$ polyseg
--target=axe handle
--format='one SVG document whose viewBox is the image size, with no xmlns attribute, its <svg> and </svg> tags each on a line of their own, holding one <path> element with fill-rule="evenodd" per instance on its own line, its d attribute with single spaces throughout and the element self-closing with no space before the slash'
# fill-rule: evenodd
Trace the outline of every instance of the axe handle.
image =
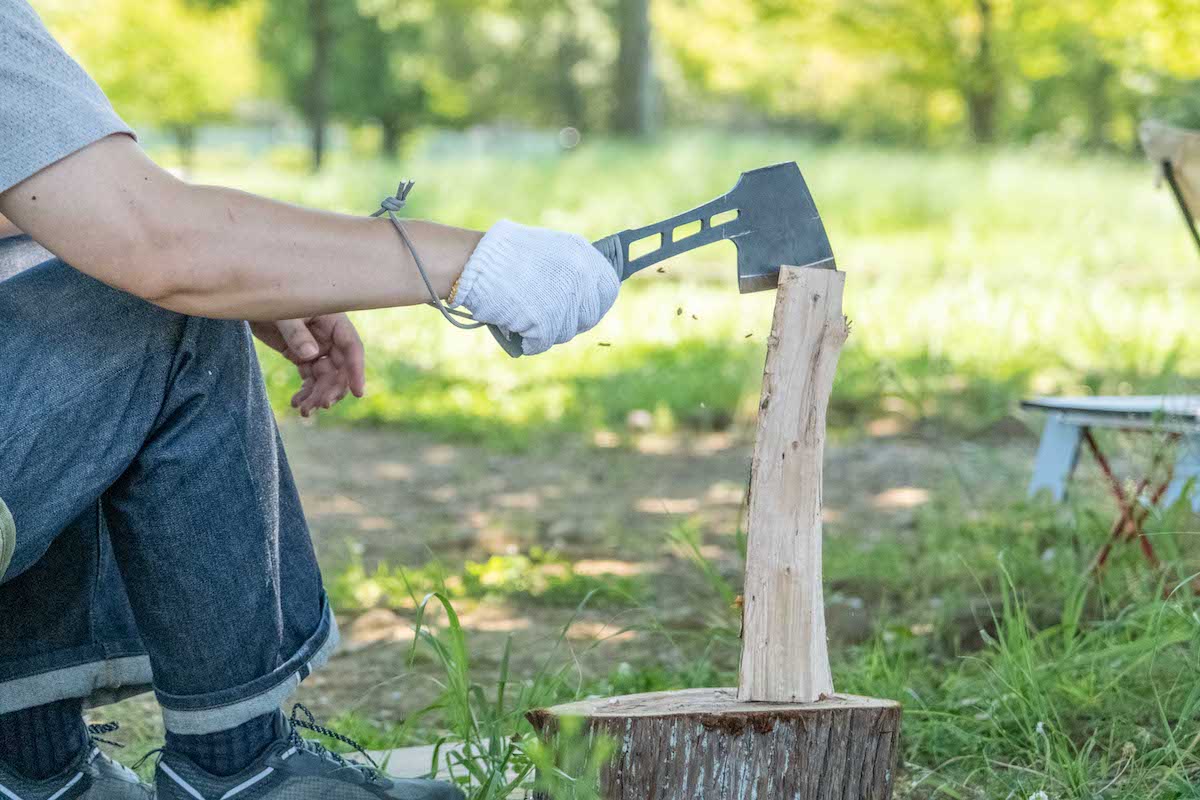
<svg viewBox="0 0 1200 800">
<path fill-rule="evenodd" d="M 489 324 L 487 327 L 497 342 L 508 355 L 514 358 L 520 358 L 523 354 L 523 338 L 520 334 L 514 333 L 507 334 L 495 325 Z"/>
<path fill-rule="evenodd" d="M 739 209 L 736 189 L 709 202 L 670 218 L 636 229 L 628 229 L 592 243 L 608 258 L 622 281 L 638 271 L 680 254 L 714 242 L 735 237 L 744 232 L 745 224 L 735 218 L 713 226 L 712 219 L 715 215 Z M 523 354 L 522 336 L 515 333 L 506 334 L 495 326 L 489 325 L 489 330 L 506 353 L 515 358 Z M 655 235 L 659 236 L 659 248 L 633 259 L 628 258 L 631 244 Z M 700 221 L 700 230 L 679 240 L 673 238 L 676 227 Z"/>
<path fill-rule="evenodd" d="M 707 203 L 675 216 L 641 228 L 625 230 L 616 235 L 620 242 L 625 264 L 622 280 L 643 269 L 680 254 L 736 235 L 741 229 L 736 218 L 726 221 L 714 226 L 711 221 L 714 216 L 724 212 L 737 210 L 739 206 L 732 191 Z M 634 259 L 628 259 L 631 244 L 656 235 L 660 236 L 659 247 Z M 673 237 L 677 227 L 700 221 L 700 230 L 677 240 Z"/>
<path fill-rule="evenodd" d="M 599 239 L 592 245 L 603 254 L 615 270 L 619 280 L 624 280 L 625 274 L 623 269 L 628 251 L 628 244 L 622 242 L 620 234 Z M 488 328 L 497 342 L 510 357 L 517 358 L 523 355 L 523 337 L 517 333 L 506 333 L 496 326 L 488 324 Z"/>
</svg>

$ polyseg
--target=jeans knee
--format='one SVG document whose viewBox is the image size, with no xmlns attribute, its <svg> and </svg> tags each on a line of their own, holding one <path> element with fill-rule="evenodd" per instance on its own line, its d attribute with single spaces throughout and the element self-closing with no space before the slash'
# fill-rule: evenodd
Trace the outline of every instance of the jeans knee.
<svg viewBox="0 0 1200 800">
<path fill-rule="evenodd" d="M 180 346 L 195 359 L 212 367 L 235 368 L 257 364 L 252 335 L 248 323 L 243 321 L 200 317 L 185 317 L 184 329 Z"/>
<path fill-rule="evenodd" d="M 23 377 L 33 381 L 39 372 L 51 372 L 71 384 L 93 374 L 111 374 L 152 355 L 168 351 L 183 331 L 185 318 L 104 284 L 55 259 L 24 270 L 0 284 L 0 351 L 13 374 L 8 376 L 16 383 Z"/>
</svg>

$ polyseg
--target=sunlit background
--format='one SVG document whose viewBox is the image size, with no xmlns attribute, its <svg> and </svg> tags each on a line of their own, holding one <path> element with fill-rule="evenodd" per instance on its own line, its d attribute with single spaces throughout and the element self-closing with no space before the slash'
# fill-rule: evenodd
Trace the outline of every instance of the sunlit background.
<svg viewBox="0 0 1200 800">
<path fill-rule="evenodd" d="M 1200 261 L 1173 200 L 1137 147 L 1137 123 L 1150 117 L 1200 128 L 1200 5 L 1194 0 L 160 0 L 33 0 L 51 28 L 95 77 L 156 159 L 195 181 L 224 184 L 312 206 L 365 215 L 404 177 L 416 179 L 410 214 L 483 229 L 502 216 L 597 237 L 677 213 L 731 188 L 740 171 L 787 159 L 800 163 L 847 277 L 845 305 L 854 327 L 834 388 L 826 495 L 826 586 L 838 688 L 902 700 L 907 707 L 902 797 L 1193 797 L 1200 778 L 1199 628 L 1190 597 L 1161 601 L 1160 585 L 1197 569 L 1193 518 L 1182 509 L 1150 516 L 1172 572 L 1154 575 L 1128 549 L 1099 580 L 1081 577 L 1108 531 L 1112 511 L 1086 463 L 1074 498 L 1062 508 L 1023 499 L 1041 420 L 1018 411 L 1027 394 L 1143 394 L 1200 390 L 1200 351 L 1195 340 Z M 415 596 L 442 586 L 462 614 L 481 685 L 493 688 L 506 637 L 517 637 L 512 672 L 525 681 L 553 662 L 537 701 L 734 681 L 737 651 L 738 530 L 772 294 L 738 295 L 732 247 L 717 244 L 634 278 L 599 328 L 537 359 L 508 360 L 487 334 L 457 331 L 428 308 L 357 314 L 368 347 L 369 395 L 302 426 L 285 409 L 295 381 L 287 365 L 264 353 L 264 368 L 349 643 L 343 656 L 305 686 L 305 699 L 378 747 L 429 741 L 454 725 L 441 713 L 415 714 L 439 694 L 439 668 L 427 652 L 406 666 Z M 136 736 L 153 730 L 152 703 L 133 700 L 117 712 Z M 1135 471 L 1148 453 L 1117 437 L 1118 465 Z"/>
</svg>

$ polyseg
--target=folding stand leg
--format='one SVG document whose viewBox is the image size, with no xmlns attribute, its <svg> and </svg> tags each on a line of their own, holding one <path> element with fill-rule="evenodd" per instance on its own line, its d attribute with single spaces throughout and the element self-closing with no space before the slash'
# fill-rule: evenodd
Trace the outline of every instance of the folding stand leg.
<svg viewBox="0 0 1200 800">
<path fill-rule="evenodd" d="M 1180 452 L 1176 461 L 1174 476 L 1163 500 L 1164 505 L 1170 506 L 1180 499 L 1186 489 L 1191 488 L 1190 500 L 1193 511 L 1200 513 L 1200 434 L 1193 433 L 1183 437 L 1180 446 Z"/>
<path fill-rule="evenodd" d="M 1090 571 L 1099 571 L 1105 564 L 1116 541 L 1136 539 L 1145 558 L 1152 568 L 1157 569 L 1161 566 L 1150 540 L 1142 528 L 1151 508 L 1157 505 L 1177 479 L 1177 473 L 1168 465 L 1166 479 L 1157 485 L 1149 497 L 1147 506 L 1142 508 L 1137 507 L 1138 500 L 1150 484 L 1151 478 L 1162 465 L 1169 445 L 1175 444 L 1180 439 L 1180 434 L 1169 434 L 1162 447 L 1156 450 L 1146 476 L 1140 480 L 1131 496 L 1126 496 L 1125 491 L 1089 430 L 1084 432 L 1083 437 L 1109 484 L 1110 490 L 1118 504 L 1119 514 L 1111 529 L 1108 539 L 1093 561 Z M 1200 588 L 1200 584 L 1193 582 L 1193 589 Z"/>
<path fill-rule="evenodd" d="M 1153 567 L 1157 567 L 1157 559 L 1149 540 L 1141 533 L 1141 524 L 1144 519 L 1144 514 L 1139 518 L 1135 505 L 1137 499 L 1145 489 L 1149 479 L 1144 477 L 1136 487 L 1132 500 L 1126 497 L 1124 490 L 1111 471 L 1107 461 L 1088 435 L 1088 439 L 1093 453 L 1110 483 L 1110 490 L 1117 502 L 1119 510 L 1118 516 L 1111 528 L 1105 544 L 1097 554 L 1089 571 L 1096 572 L 1104 567 L 1115 543 L 1120 540 L 1131 538 L 1136 534 L 1141 542 L 1144 554 Z M 1161 489 L 1156 491 L 1156 495 L 1161 494 Z"/>
<path fill-rule="evenodd" d="M 1060 414 L 1052 414 L 1048 418 L 1041 437 L 1035 461 L 1033 475 L 1028 488 L 1028 496 L 1033 497 L 1041 490 L 1048 489 L 1054 502 L 1062 502 L 1066 497 L 1068 484 L 1077 463 L 1080 441 L 1083 430 L 1079 425 L 1066 422 Z"/>
</svg>

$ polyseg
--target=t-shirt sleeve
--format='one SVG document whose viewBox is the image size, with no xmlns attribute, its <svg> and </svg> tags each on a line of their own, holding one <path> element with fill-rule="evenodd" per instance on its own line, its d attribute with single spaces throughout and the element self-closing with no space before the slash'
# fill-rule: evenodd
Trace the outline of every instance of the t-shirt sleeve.
<svg viewBox="0 0 1200 800">
<path fill-rule="evenodd" d="M 103 93 L 80 66 L 55 41 L 26 0 L 0 0 L 0 193 L 8 189 L 42 169 L 115 132 L 135 135 L 116 113 Z"/>
</svg>

